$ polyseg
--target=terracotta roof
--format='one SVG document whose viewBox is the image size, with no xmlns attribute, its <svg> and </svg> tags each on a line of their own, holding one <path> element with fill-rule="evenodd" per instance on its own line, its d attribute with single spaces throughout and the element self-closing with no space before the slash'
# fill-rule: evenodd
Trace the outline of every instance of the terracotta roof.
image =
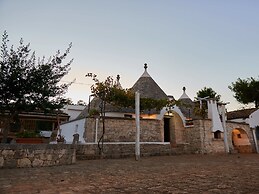
<svg viewBox="0 0 259 194">
<path fill-rule="evenodd" d="M 251 108 L 249 109 L 245 109 L 233 111 L 227 112 L 227 118 L 228 120 L 242 118 L 249 118 L 249 115 L 253 113 L 253 112 L 257 110 L 257 108 Z"/>
</svg>

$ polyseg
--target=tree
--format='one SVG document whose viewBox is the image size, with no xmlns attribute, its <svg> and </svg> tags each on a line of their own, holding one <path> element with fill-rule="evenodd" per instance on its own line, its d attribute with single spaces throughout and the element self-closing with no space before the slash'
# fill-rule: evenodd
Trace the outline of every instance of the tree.
<svg viewBox="0 0 259 194">
<path fill-rule="evenodd" d="M 242 103 L 243 104 L 254 103 L 256 108 L 258 108 L 259 104 L 259 80 L 254 79 L 256 78 L 251 77 L 251 78 L 244 79 L 238 78 L 236 82 L 232 82 L 232 85 L 227 87 L 231 90 L 231 91 L 235 93 L 234 96 L 238 102 Z"/>
<path fill-rule="evenodd" d="M 213 99 L 217 101 L 218 102 L 220 101 L 221 95 L 219 95 L 211 88 L 204 87 L 204 88 L 198 91 L 197 93 L 197 97 L 194 98 L 197 100 L 199 100 L 200 102 L 200 103 L 195 105 L 194 110 L 195 114 L 199 116 L 204 119 L 207 115 L 207 103 L 205 101 L 200 101 L 200 100 L 199 98 L 204 98 L 208 97 L 208 99 Z"/>
<path fill-rule="evenodd" d="M 19 130 L 20 128 L 19 114 L 23 111 L 37 111 L 52 112 L 53 110 L 61 108 L 66 103 L 66 99 L 63 96 L 67 90 L 70 84 L 59 84 L 60 80 L 69 72 L 71 64 L 73 60 L 71 60 L 63 66 L 62 61 L 66 58 L 72 45 L 71 43 L 67 49 L 62 55 L 59 50 L 55 55 L 46 60 L 44 57 L 36 62 L 35 52 L 31 52 L 29 48 L 30 44 L 24 45 L 22 38 L 19 45 L 15 51 L 14 46 L 8 47 L 8 36 L 6 30 L 2 37 L 1 51 L 0 56 L 0 110 L 2 114 L 8 114 L 8 121 L 10 121 L 4 131 L 4 136 L 3 141 L 5 141 L 9 130 Z"/>
<path fill-rule="evenodd" d="M 210 88 L 205 87 L 204 88 L 200 90 L 197 92 L 197 96 L 196 99 L 201 98 L 206 98 L 204 97 L 212 98 L 216 100 L 218 102 L 220 101 L 221 95 L 218 95 L 213 89 L 209 87 Z"/>
</svg>

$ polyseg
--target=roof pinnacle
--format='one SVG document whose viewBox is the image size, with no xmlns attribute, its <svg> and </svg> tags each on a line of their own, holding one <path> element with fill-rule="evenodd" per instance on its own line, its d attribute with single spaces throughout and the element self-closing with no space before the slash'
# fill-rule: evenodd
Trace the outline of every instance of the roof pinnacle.
<svg viewBox="0 0 259 194">
<path fill-rule="evenodd" d="M 190 99 L 188 95 L 187 95 L 185 91 L 186 91 L 186 87 L 181 88 L 183 89 L 183 93 L 179 99 Z"/>
<path fill-rule="evenodd" d="M 118 88 L 122 89 L 122 87 L 119 80 L 120 80 L 120 75 L 118 74 L 116 78 L 117 79 L 115 83 L 115 86 Z"/>
<path fill-rule="evenodd" d="M 147 67 L 147 63 L 145 63 L 144 66 L 145 71 L 146 71 L 148 66 Z"/>
</svg>

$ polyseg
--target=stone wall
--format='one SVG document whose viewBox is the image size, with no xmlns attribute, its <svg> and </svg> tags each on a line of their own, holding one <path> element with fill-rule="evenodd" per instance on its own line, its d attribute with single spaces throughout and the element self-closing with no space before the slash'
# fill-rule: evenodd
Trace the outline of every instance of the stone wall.
<svg viewBox="0 0 259 194">
<path fill-rule="evenodd" d="M 191 153 L 225 153 L 224 135 L 225 134 L 221 133 L 221 137 L 218 139 L 214 139 L 214 134 L 211 129 L 212 128 L 212 124 L 211 120 L 207 119 L 203 120 L 195 120 L 194 123 L 194 127 L 186 128 L 185 130 L 186 146 L 187 151 Z M 254 143 L 249 125 L 231 122 L 227 122 L 226 125 L 228 132 L 227 136 L 228 138 L 228 142 L 229 148 L 231 152 L 234 152 L 236 148 L 234 148 L 232 141 L 232 131 L 237 128 L 245 131 L 247 135 L 249 140 L 250 148 L 245 148 L 245 150 L 251 150 L 255 151 L 254 148 Z"/>
<path fill-rule="evenodd" d="M 254 152 L 256 151 L 255 147 L 255 143 L 253 138 L 252 131 L 249 126 L 248 124 L 243 123 L 227 122 L 226 124 L 228 131 L 228 140 L 232 149 L 237 149 L 240 153 L 249 153 Z M 234 145 L 232 143 L 232 135 L 233 137 L 232 131 L 235 129 L 240 129 L 240 132 L 243 133 L 242 131 L 244 131 L 246 133 L 245 136 L 247 135 L 248 141 L 250 142 L 246 143 L 251 145 L 249 145 L 239 146 L 235 148 L 234 147 Z"/>
<path fill-rule="evenodd" d="M 201 126 L 199 121 L 195 121 L 195 122 L 193 127 L 189 127 L 185 128 L 184 133 L 185 149 L 187 153 L 199 153 L 203 152 L 201 150 L 202 147 L 201 142 L 202 142 L 201 137 Z M 195 126 L 197 127 L 194 127 Z"/>
<path fill-rule="evenodd" d="M 104 152 L 103 157 L 106 158 L 115 158 L 134 157 L 135 155 L 135 145 L 132 141 L 132 143 L 104 143 L 103 148 L 104 148 Z M 152 156 L 165 155 L 169 155 L 173 154 L 170 143 L 153 143 L 147 144 L 141 143 L 140 146 L 140 155 L 143 156 Z M 99 150 L 98 148 L 98 144 L 93 143 L 89 143 L 84 145 L 82 144 L 77 146 L 77 158 L 80 159 L 96 159 L 100 158 Z"/>
<path fill-rule="evenodd" d="M 106 117 L 105 122 L 105 132 L 104 141 L 107 142 L 130 142 L 135 141 L 136 125 L 135 119 L 127 118 L 120 118 Z M 141 130 L 140 135 L 140 141 L 145 142 L 162 142 L 163 140 L 163 124 L 164 123 L 159 120 L 147 119 L 141 119 L 140 122 L 140 126 Z M 85 141 L 88 142 L 95 142 L 96 120 L 95 118 L 87 118 L 86 120 L 86 124 Z M 102 123 L 99 119 L 98 126 L 97 137 L 98 141 L 102 133 Z"/>
<path fill-rule="evenodd" d="M 207 119 L 203 120 L 193 120 L 194 126 L 185 128 L 184 130 L 183 137 L 183 141 L 180 145 L 179 143 L 172 147 L 175 147 L 182 148 L 182 153 L 225 153 L 224 135 L 223 133 L 219 134 L 222 136 L 218 139 L 214 138 L 214 134 L 211 129 L 212 128 L 212 124 L 211 120 Z M 243 148 L 241 152 L 246 152 L 243 150 L 255 151 L 254 142 L 252 137 L 252 133 L 249 127 L 249 126 L 250 125 L 231 122 L 227 122 L 226 125 L 228 132 L 228 142 L 231 153 L 232 152 L 239 151 L 233 146 L 232 139 L 232 131 L 237 128 L 245 131 L 248 137 L 249 143 L 250 145 Z"/>
<path fill-rule="evenodd" d="M 212 124 L 211 120 L 205 119 L 203 120 L 199 120 L 200 127 L 201 143 L 202 148 L 201 149 L 202 151 L 200 152 L 205 153 L 225 153 L 224 137 L 222 132 L 220 135 L 221 137 L 218 139 L 214 138 L 214 134 L 212 131 Z"/>
<path fill-rule="evenodd" d="M 64 144 L 12 144 L 0 144 L 0 168 L 10 168 L 37 167 L 48 166 L 61 165 L 65 165 L 75 163 L 75 150 L 72 145 Z"/>
<path fill-rule="evenodd" d="M 182 128 L 180 124 L 176 125 L 177 122 L 172 120 L 170 130 L 170 141 L 172 148 L 172 152 L 176 153 L 193 153 L 197 154 L 202 153 L 202 154 L 211 153 L 225 153 L 224 133 L 220 133 L 220 138 L 215 138 L 212 130 L 212 122 L 208 118 L 203 120 L 193 120 L 193 126 L 185 127 Z M 135 142 L 135 137 L 136 125 L 134 119 L 122 118 L 107 118 L 105 122 L 106 129 L 105 133 L 104 142 Z M 164 124 L 163 120 L 141 119 L 140 124 L 141 131 L 140 134 L 140 142 L 164 142 Z M 249 127 L 249 125 L 240 123 L 231 122 L 227 122 L 226 125 L 228 132 L 228 143 L 230 152 L 235 152 L 239 150 L 233 146 L 232 138 L 233 134 L 232 133 L 233 129 L 241 129 L 245 131 L 247 135 L 251 149 L 246 148 L 245 150 L 250 150 L 255 151 L 255 148 L 252 136 L 252 133 Z M 91 143 L 95 142 L 95 128 L 96 124 L 94 118 L 89 118 L 87 119 L 85 136 L 86 142 Z M 101 122 L 99 122 L 98 127 L 98 141 L 101 135 L 102 127 Z"/>
</svg>

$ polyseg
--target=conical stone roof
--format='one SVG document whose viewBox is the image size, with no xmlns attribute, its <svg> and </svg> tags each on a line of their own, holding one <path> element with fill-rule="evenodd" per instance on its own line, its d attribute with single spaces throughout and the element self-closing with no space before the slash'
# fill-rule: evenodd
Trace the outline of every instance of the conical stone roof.
<svg viewBox="0 0 259 194">
<path fill-rule="evenodd" d="M 133 91 L 139 91 L 140 93 L 140 97 L 143 98 L 162 99 L 168 99 L 167 95 L 164 92 L 157 84 L 148 73 L 147 70 L 147 64 L 144 64 L 145 71 L 142 75 L 132 87 Z M 99 110 L 100 108 L 101 101 L 100 99 L 95 97 L 95 98 L 91 100 L 90 107 L 85 108 L 82 112 L 78 117 L 79 118 L 83 118 L 88 116 L 88 110 L 94 109 Z M 110 104 L 106 103 L 106 112 L 119 112 L 130 113 L 134 112 L 134 109 L 130 108 L 120 107 L 114 106 Z M 120 88 L 122 87 L 121 86 L 119 82 L 120 77 L 118 75 L 116 85 Z M 154 113 L 157 111 L 155 110 L 151 110 L 153 111 L 149 111 L 149 113 Z"/>
<path fill-rule="evenodd" d="M 152 78 L 148 73 L 147 70 L 147 64 L 144 64 L 144 68 L 145 70 L 143 74 L 142 75 L 132 87 L 133 91 L 139 91 L 140 95 L 141 98 L 145 98 L 160 99 L 166 99 L 168 98 L 166 94 L 165 93 Z"/>
<path fill-rule="evenodd" d="M 186 89 L 187 88 L 183 87 L 183 93 L 179 99 L 178 100 L 180 103 L 180 105 L 178 105 L 181 111 L 185 117 L 189 118 L 193 118 L 195 117 L 194 112 L 194 103 L 189 97 L 186 93 Z"/>
</svg>

